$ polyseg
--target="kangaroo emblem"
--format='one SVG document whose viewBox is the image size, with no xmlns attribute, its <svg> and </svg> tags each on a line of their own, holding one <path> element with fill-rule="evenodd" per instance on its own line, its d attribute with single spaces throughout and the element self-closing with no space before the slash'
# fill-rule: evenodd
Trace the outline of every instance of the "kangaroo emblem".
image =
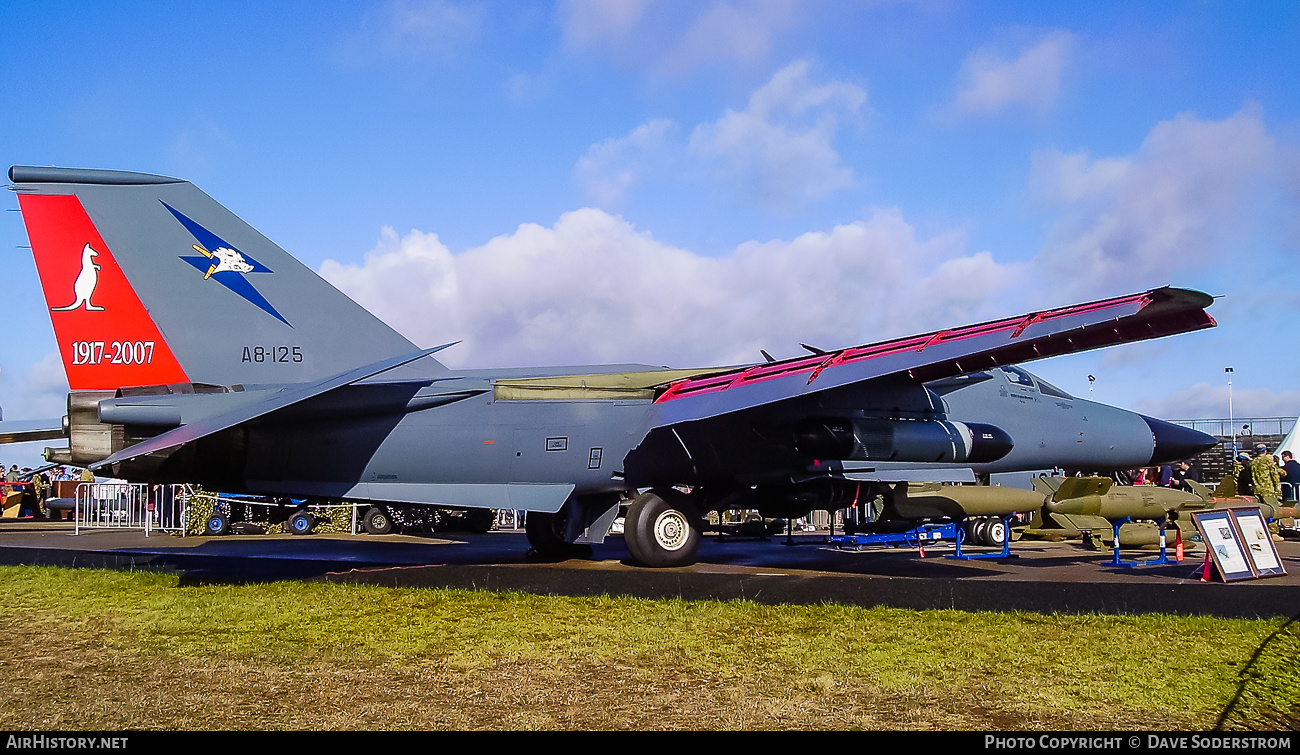
<svg viewBox="0 0 1300 755">
<path fill-rule="evenodd" d="M 84 306 L 87 311 L 104 311 L 104 307 L 92 305 L 91 298 L 96 288 L 98 281 L 98 271 L 102 268 L 92 260 L 99 254 L 91 246 L 88 242 L 84 247 L 82 253 L 82 268 L 74 283 L 75 303 L 66 306 L 53 308 L 50 311 L 68 311 L 77 309 Z"/>
</svg>

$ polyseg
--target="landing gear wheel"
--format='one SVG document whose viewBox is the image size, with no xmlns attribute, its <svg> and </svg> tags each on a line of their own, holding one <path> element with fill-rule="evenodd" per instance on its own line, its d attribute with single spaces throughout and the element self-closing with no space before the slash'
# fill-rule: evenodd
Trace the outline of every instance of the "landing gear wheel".
<svg viewBox="0 0 1300 755">
<path fill-rule="evenodd" d="M 305 511 L 297 511 L 289 517 L 288 522 L 289 528 L 292 533 L 296 535 L 306 535 L 310 534 L 314 531 L 316 524 L 316 518 L 311 512 Z"/>
<path fill-rule="evenodd" d="M 672 489 L 657 489 L 641 495 L 632 502 L 625 523 L 625 541 L 634 560 L 646 566 L 658 568 L 690 565 L 696 562 L 702 538 L 700 516 L 695 504 L 689 496 Z"/>
<path fill-rule="evenodd" d="M 496 521 L 496 515 L 494 510 L 490 509 L 477 509 L 468 509 L 464 512 L 463 517 L 464 526 L 467 531 L 480 534 L 489 532 Z"/>
<path fill-rule="evenodd" d="M 989 525 L 985 528 L 985 543 L 991 547 L 1002 548 L 1005 546 L 1008 536 L 1008 529 L 1005 522 L 1001 518 L 989 520 Z"/>
<path fill-rule="evenodd" d="M 229 517 L 223 513 L 219 512 L 215 512 L 205 521 L 205 534 L 211 536 L 219 536 L 226 535 L 230 529 L 230 524 Z"/>
<path fill-rule="evenodd" d="M 383 508 L 375 506 L 367 510 L 363 516 L 362 524 L 364 528 L 369 534 L 376 535 L 383 535 L 391 533 L 394 528 L 393 520 Z"/>
<path fill-rule="evenodd" d="M 989 544 L 988 531 L 990 520 L 986 519 L 981 519 L 972 526 L 972 538 L 977 545 L 986 546 Z"/>
<path fill-rule="evenodd" d="M 567 521 L 567 513 L 562 510 L 560 513 L 528 512 L 525 522 L 525 530 L 530 546 L 529 555 L 537 558 L 560 560 L 588 558 L 592 557 L 591 545 L 580 545 L 567 542 L 564 537 Z"/>
</svg>

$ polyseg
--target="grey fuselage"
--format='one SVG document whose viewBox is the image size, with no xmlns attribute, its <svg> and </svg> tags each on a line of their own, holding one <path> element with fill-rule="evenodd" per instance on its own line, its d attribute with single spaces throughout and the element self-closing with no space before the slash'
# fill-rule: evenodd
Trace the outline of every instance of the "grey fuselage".
<svg viewBox="0 0 1300 755">
<path fill-rule="evenodd" d="M 196 481 L 224 491 L 360 500 L 556 511 L 568 497 L 658 486 L 719 484 L 780 485 L 806 478 L 819 462 L 784 441 L 781 420 L 721 419 L 726 449 L 709 449 L 719 460 L 710 468 L 687 449 L 690 464 L 666 457 L 629 476 L 627 461 L 645 442 L 660 417 L 653 397 L 581 398 L 582 390 L 555 393 L 558 397 L 503 398 L 502 384 L 531 376 L 556 376 L 561 370 L 542 369 L 501 372 L 441 372 L 421 378 L 408 371 L 401 381 L 361 383 L 296 406 L 277 416 L 218 433 L 186 446 L 158 466 L 123 466 L 126 477 Z M 927 388 L 941 400 L 934 417 L 993 425 L 1010 434 L 1015 446 L 997 461 L 960 465 L 981 473 L 1032 470 L 1060 467 L 1106 470 L 1139 467 L 1153 462 L 1157 440 L 1149 417 L 1069 396 L 1017 368 L 1004 368 L 933 382 Z M 178 406 L 182 423 L 187 405 L 200 415 L 214 411 L 206 402 L 251 401 L 272 388 L 249 387 L 240 393 L 135 398 L 134 406 Z M 564 369 L 570 374 L 659 369 L 630 365 Z M 881 471 L 897 467 L 896 480 L 912 479 L 918 464 L 882 464 Z M 683 427 L 683 446 L 692 441 Z"/>
</svg>

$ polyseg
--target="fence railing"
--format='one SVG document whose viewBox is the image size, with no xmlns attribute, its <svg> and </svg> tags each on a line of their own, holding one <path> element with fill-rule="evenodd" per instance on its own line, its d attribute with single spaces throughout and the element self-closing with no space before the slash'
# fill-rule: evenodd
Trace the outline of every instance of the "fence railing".
<svg viewBox="0 0 1300 755">
<path fill-rule="evenodd" d="M 193 493 L 191 486 L 177 484 L 83 483 L 77 486 L 75 511 L 76 531 L 79 535 L 81 529 L 141 529 L 148 535 L 151 531 L 178 532 L 184 535 L 188 499 Z"/>
<path fill-rule="evenodd" d="M 1290 432 L 1297 421 L 1297 417 L 1270 417 L 1260 418 L 1238 417 L 1236 418 L 1220 418 L 1177 420 L 1170 420 L 1171 423 L 1221 437 L 1261 435 L 1284 435 Z"/>
</svg>

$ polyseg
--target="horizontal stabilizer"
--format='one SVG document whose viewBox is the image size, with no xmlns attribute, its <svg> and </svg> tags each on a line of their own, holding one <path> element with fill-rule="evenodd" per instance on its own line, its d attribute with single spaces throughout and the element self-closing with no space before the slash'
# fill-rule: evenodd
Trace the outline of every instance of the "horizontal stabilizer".
<svg viewBox="0 0 1300 755">
<path fill-rule="evenodd" d="M 47 419 L 45 420 L 32 420 L 6 421 L 0 422 L 0 444 L 18 443 L 66 438 L 61 419 Z"/>
<path fill-rule="evenodd" d="M 427 356 L 454 345 L 450 343 L 367 365 L 313 383 L 290 386 L 273 394 L 267 399 L 193 422 L 124 449 L 91 466 L 96 470 L 127 460 L 184 444 L 285 408 L 344 386 L 352 384 Z"/>
</svg>

